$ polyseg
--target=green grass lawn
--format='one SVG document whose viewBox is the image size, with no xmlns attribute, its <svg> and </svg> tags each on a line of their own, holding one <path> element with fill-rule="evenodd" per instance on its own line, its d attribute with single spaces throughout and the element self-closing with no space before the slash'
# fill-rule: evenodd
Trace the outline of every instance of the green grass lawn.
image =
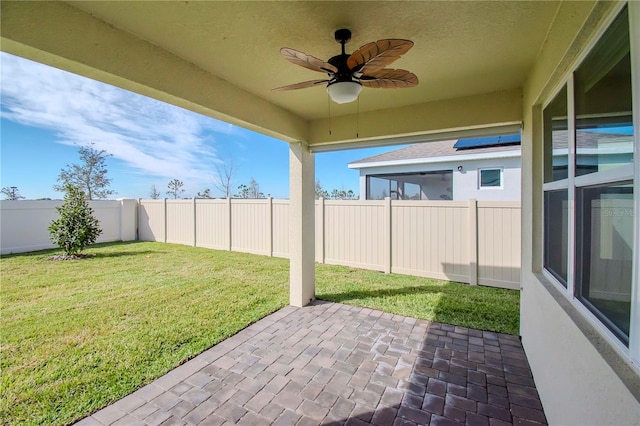
<svg viewBox="0 0 640 426">
<path fill-rule="evenodd" d="M 97 245 L 86 251 L 93 257 L 75 261 L 53 262 L 45 259 L 56 251 L 47 251 L 5 256 L 1 260 L 1 353 L 0 424 L 66 424 L 78 419 L 126 395 L 188 359 L 288 303 L 288 260 L 160 243 L 133 242 Z M 317 294 L 319 298 L 460 325 L 517 334 L 519 294 L 515 291 L 499 290 L 335 266 L 317 265 Z"/>
<path fill-rule="evenodd" d="M 433 321 L 511 334 L 519 334 L 519 291 L 477 286 L 426 278 L 353 269 L 339 266 L 317 265 L 316 271 L 316 290 L 317 298 L 325 300 L 370 308 L 401 315 L 425 319 Z"/>
</svg>

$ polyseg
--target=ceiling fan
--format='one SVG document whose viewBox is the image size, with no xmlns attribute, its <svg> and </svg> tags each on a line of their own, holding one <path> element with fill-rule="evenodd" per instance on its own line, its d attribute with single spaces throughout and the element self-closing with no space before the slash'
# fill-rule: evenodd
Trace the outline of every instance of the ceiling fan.
<svg viewBox="0 0 640 426">
<path fill-rule="evenodd" d="M 326 73 L 329 78 L 302 82 L 273 89 L 277 91 L 300 89 L 326 84 L 329 95 L 333 101 L 340 104 L 355 101 L 363 87 L 378 88 L 404 88 L 416 86 L 418 82 L 416 75 L 406 70 L 385 68 L 409 50 L 414 44 L 411 40 L 395 39 L 384 39 L 368 43 L 364 45 L 350 55 L 345 53 L 345 44 L 351 40 L 351 31 L 347 29 L 340 29 L 335 32 L 335 40 L 342 46 L 342 53 L 331 58 L 326 62 L 318 58 L 290 48 L 283 48 L 279 51 L 285 59 L 295 64 L 314 71 Z"/>
</svg>

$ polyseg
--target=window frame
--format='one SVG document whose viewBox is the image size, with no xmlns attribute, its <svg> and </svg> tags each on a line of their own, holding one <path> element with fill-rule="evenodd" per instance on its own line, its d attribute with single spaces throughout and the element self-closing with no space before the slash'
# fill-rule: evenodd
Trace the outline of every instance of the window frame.
<svg viewBox="0 0 640 426">
<path fill-rule="evenodd" d="M 554 100 L 559 93 L 567 86 L 568 150 L 568 165 L 572 170 L 566 179 L 546 183 L 542 182 L 540 194 L 543 203 L 542 207 L 541 228 L 540 263 L 538 267 L 542 274 L 577 310 L 611 342 L 619 353 L 629 358 L 636 368 L 640 368 L 640 262 L 636 260 L 632 266 L 631 303 L 629 342 L 628 347 L 592 312 L 577 298 L 575 285 L 576 273 L 576 198 L 577 188 L 618 183 L 631 180 L 634 188 L 634 243 L 633 252 L 637 259 L 640 254 L 640 194 L 637 189 L 640 182 L 640 2 L 622 2 L 613 8 L 576 59 L 559 80 L 556 86 L 540 105 L 538 110 L 541 133 L 544 137 L 544 111 Z M 576 160 L 574 74 L 624 8 L 628 7 L 628 19 L 630 43 L 632 98 L 632 119 L 634 130 L 633 140 L 634 158 L 633 163 L 605 171 L 576 176 L 575 168 Z M 566 288 L 544 265 L 545 235 L 546 227 L 544 213 L 545 209 L 544 200 L 546 191 L 567 189 L 569 206 L 568 221 L 569 225 L 568 234 L 567 284 Z M 541 160 L 544 160 L 545 154 L 541 154 Z M 542 161 L 542 167 L 546 166 Z"/>
<path fill-rule="evenodd" d="M 408 181 L 401 179 L 404 177 L 412 177 L 425 178 L 426 175 L 441 176 L 449 175 L 448 180 L 450 189 L 451 197 L 453 197 L 453 169 L 447 168 L 443 169 L 412 171 L 408 172 L 400 171 L 389 173 L 369 173 L 365 174 L 365 200 L 381 199 L 379 198 L 371 198 L 372 193 L 371 188 L 371 180 L 376 179 L 388 182 L 386 188 L 388 195 L 386 196 L 393 200 L 414 201 L 440 201 L 440 199 L 430 199 L 425 197 L 426 190 L 429 186 L 428 182 L 417 183 Z M 418 191 L 419 198 L 407 198 L 406 189 L 406 185 L 416 186 Z"/>
<path fill-rule="evenodd" d="M 504 190 L 504 167 L 483 167 L 477 169 L 478 181 L 478 190 L 484 191 L 485 190 Z M 482 186 L 482 171 L 495 171 L 496 169 L 499 173 L 500 185 L 496 186 Z"/>
</svg>

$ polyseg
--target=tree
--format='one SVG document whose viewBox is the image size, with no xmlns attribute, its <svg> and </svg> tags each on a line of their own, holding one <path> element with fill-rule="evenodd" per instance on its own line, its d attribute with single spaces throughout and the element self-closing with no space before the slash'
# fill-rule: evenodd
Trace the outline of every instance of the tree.
<svg viewBox="0 0 640 426">
<path fill-rule="evenodd" d="M 215 188 L 219 190 L 224 198 L 230 198 L 232 195 L 233 181 L 236 170 L 233 159 L 226 161 L 224 161 L 223 165 L 216 166 L 216 179 L 214 179 L 214 184 Z"/>
<path fill-rule="evenodd" d="M 99 199 L 104 199 L 117 193 L 115 191 L 108 189 L 111 183 L 111 179 L 107 178 L 107 168 L 105 162 L 106 157 L 110 155 L 104 150 L 98 150 L 94 148 L 94 143 L 91 143 L 87 146 L 83 146 L 79 148 L 79 153 L 81 164 L 75 164 L 67 165 L 66 169 L 62 169 L 57 179 L 59 184 L 53 186 L 53 189 L 60 192 L 66 192 L 66 186 L 71 185 L 77 188 L 84 193 L 88 200 Z"/>
<path fill-rule="evenodd" d="M 322 186 L 320 180 L 317 179 L 315 182 L 315 197 L 316 199 L 323 198 L 328 199 L 329 197 L 329 193 Z"/>
<path fill-rule="evenodd" d="M 236 198 L 249 198 L 248 193 L 248 186 L 244 184 L 240 184 L 238 187 L 238 192 L 233 196 Z"/>
<path fill-rule="evenodd" d="M 242 184 L 238 186 L 238 193 L 234 196 L 238 198 L 253 199 L 258 199 L 265 198 L 265 194 L 260 191 L 259 183 L 252 176 L 250 179 L 249 185 Z"/>
<path fill-rule="evenodd" d="M 341 190 L 335 189 L 333 189 L 331 193 L 330 198 L 334 200 L 352 200 L 356 199 L 356 196 L 353 190 L 349 189 L 350 190 L 345 190 L 343 187 Z"/>
<path fill-rule="evenodd" d="M 183 188 L 184 184 L 181 180 L 177 179 L 173 179 L 168 183 L 167 188 L 168 186 L 167 194 L 172 195 L 174 199 L 177 199 L 179 195 L 185 192 Z"/>
<path fill-rule="evenodd" d="M 159 199 L 161 194 L 160 193 L 157 188 L 155 184 L 153 184 L 151 188 L 150 194 L 149 194 L 151 199 Z"/>
<path fill-rule="evenodd" d="M 99 221 L 93 216 L 93 211 L 89 205 L 85 194 L 75 186 L 68 184 L 65 188 L 65 195 L 63 205 L 55 208 L 61 216 L 57 219 L 52 221 L 48 229 L 50 234 L 51 240 L 60 248 L 64 251 L 65 255 L 70 256 L 78 255 L 87 246 L 95 242 L 97 238 L 102 232 L 99 225 Z"/>
<path fill-rule="evenodd" d="M 323 188 L 319 180 L 316 180 L 315 185 L 315 198 L 317 199 L 322 198 L 336 200 L 352 200 L 357 199 L 357 197 L 352 189 L 345 190 L 343 186 L 341 190 L 333 189 L 330 193 Z"/>
<path fill-rule="evenodd" d="M 196 198 L 210 199 L 213 198 L 210 193 L 210 189 L 208 188 L 206 188 L 202 191 L 204 192 L 198 192 L 196 196 Z"/>
<path fill-rule="evenodd" d="M 10 187 L 3 187 L 0 191 L 0 193 L 4 195 L 5 196 L 7 200 L 18 200 L 26 198 L 20 194 L 17 187 L 13 186 Z"/>
<path fill-rule="evenodd" d="M 257 199 L 266 198 L 264 194 L 260 191 L 260 187 L 257 181 L 252 177 L 250 178 L 249 187 L 249 198 L 255 198 Z"/>
</svg>

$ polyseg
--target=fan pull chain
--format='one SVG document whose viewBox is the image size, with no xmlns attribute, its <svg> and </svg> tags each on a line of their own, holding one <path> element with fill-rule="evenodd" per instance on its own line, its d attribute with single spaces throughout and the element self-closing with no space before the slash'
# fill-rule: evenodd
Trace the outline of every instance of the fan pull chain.
<svg viewBox="0 0 640 426">
<path fill-rule="evenodd" d="M 359 110 L 360 98 L 358 95 L 357 102 L 357 109 L 356 128 L 356 138 L 359 138 L 359 120 L 360 114 Z"/>
<path fill-rule="evenodd" d="M 329 125 L 329 135 L 332 135 L 332 129 L 331 110 L 331 100 L 329 95 L 327 93 L 328 107 Z"/>
</svg>

